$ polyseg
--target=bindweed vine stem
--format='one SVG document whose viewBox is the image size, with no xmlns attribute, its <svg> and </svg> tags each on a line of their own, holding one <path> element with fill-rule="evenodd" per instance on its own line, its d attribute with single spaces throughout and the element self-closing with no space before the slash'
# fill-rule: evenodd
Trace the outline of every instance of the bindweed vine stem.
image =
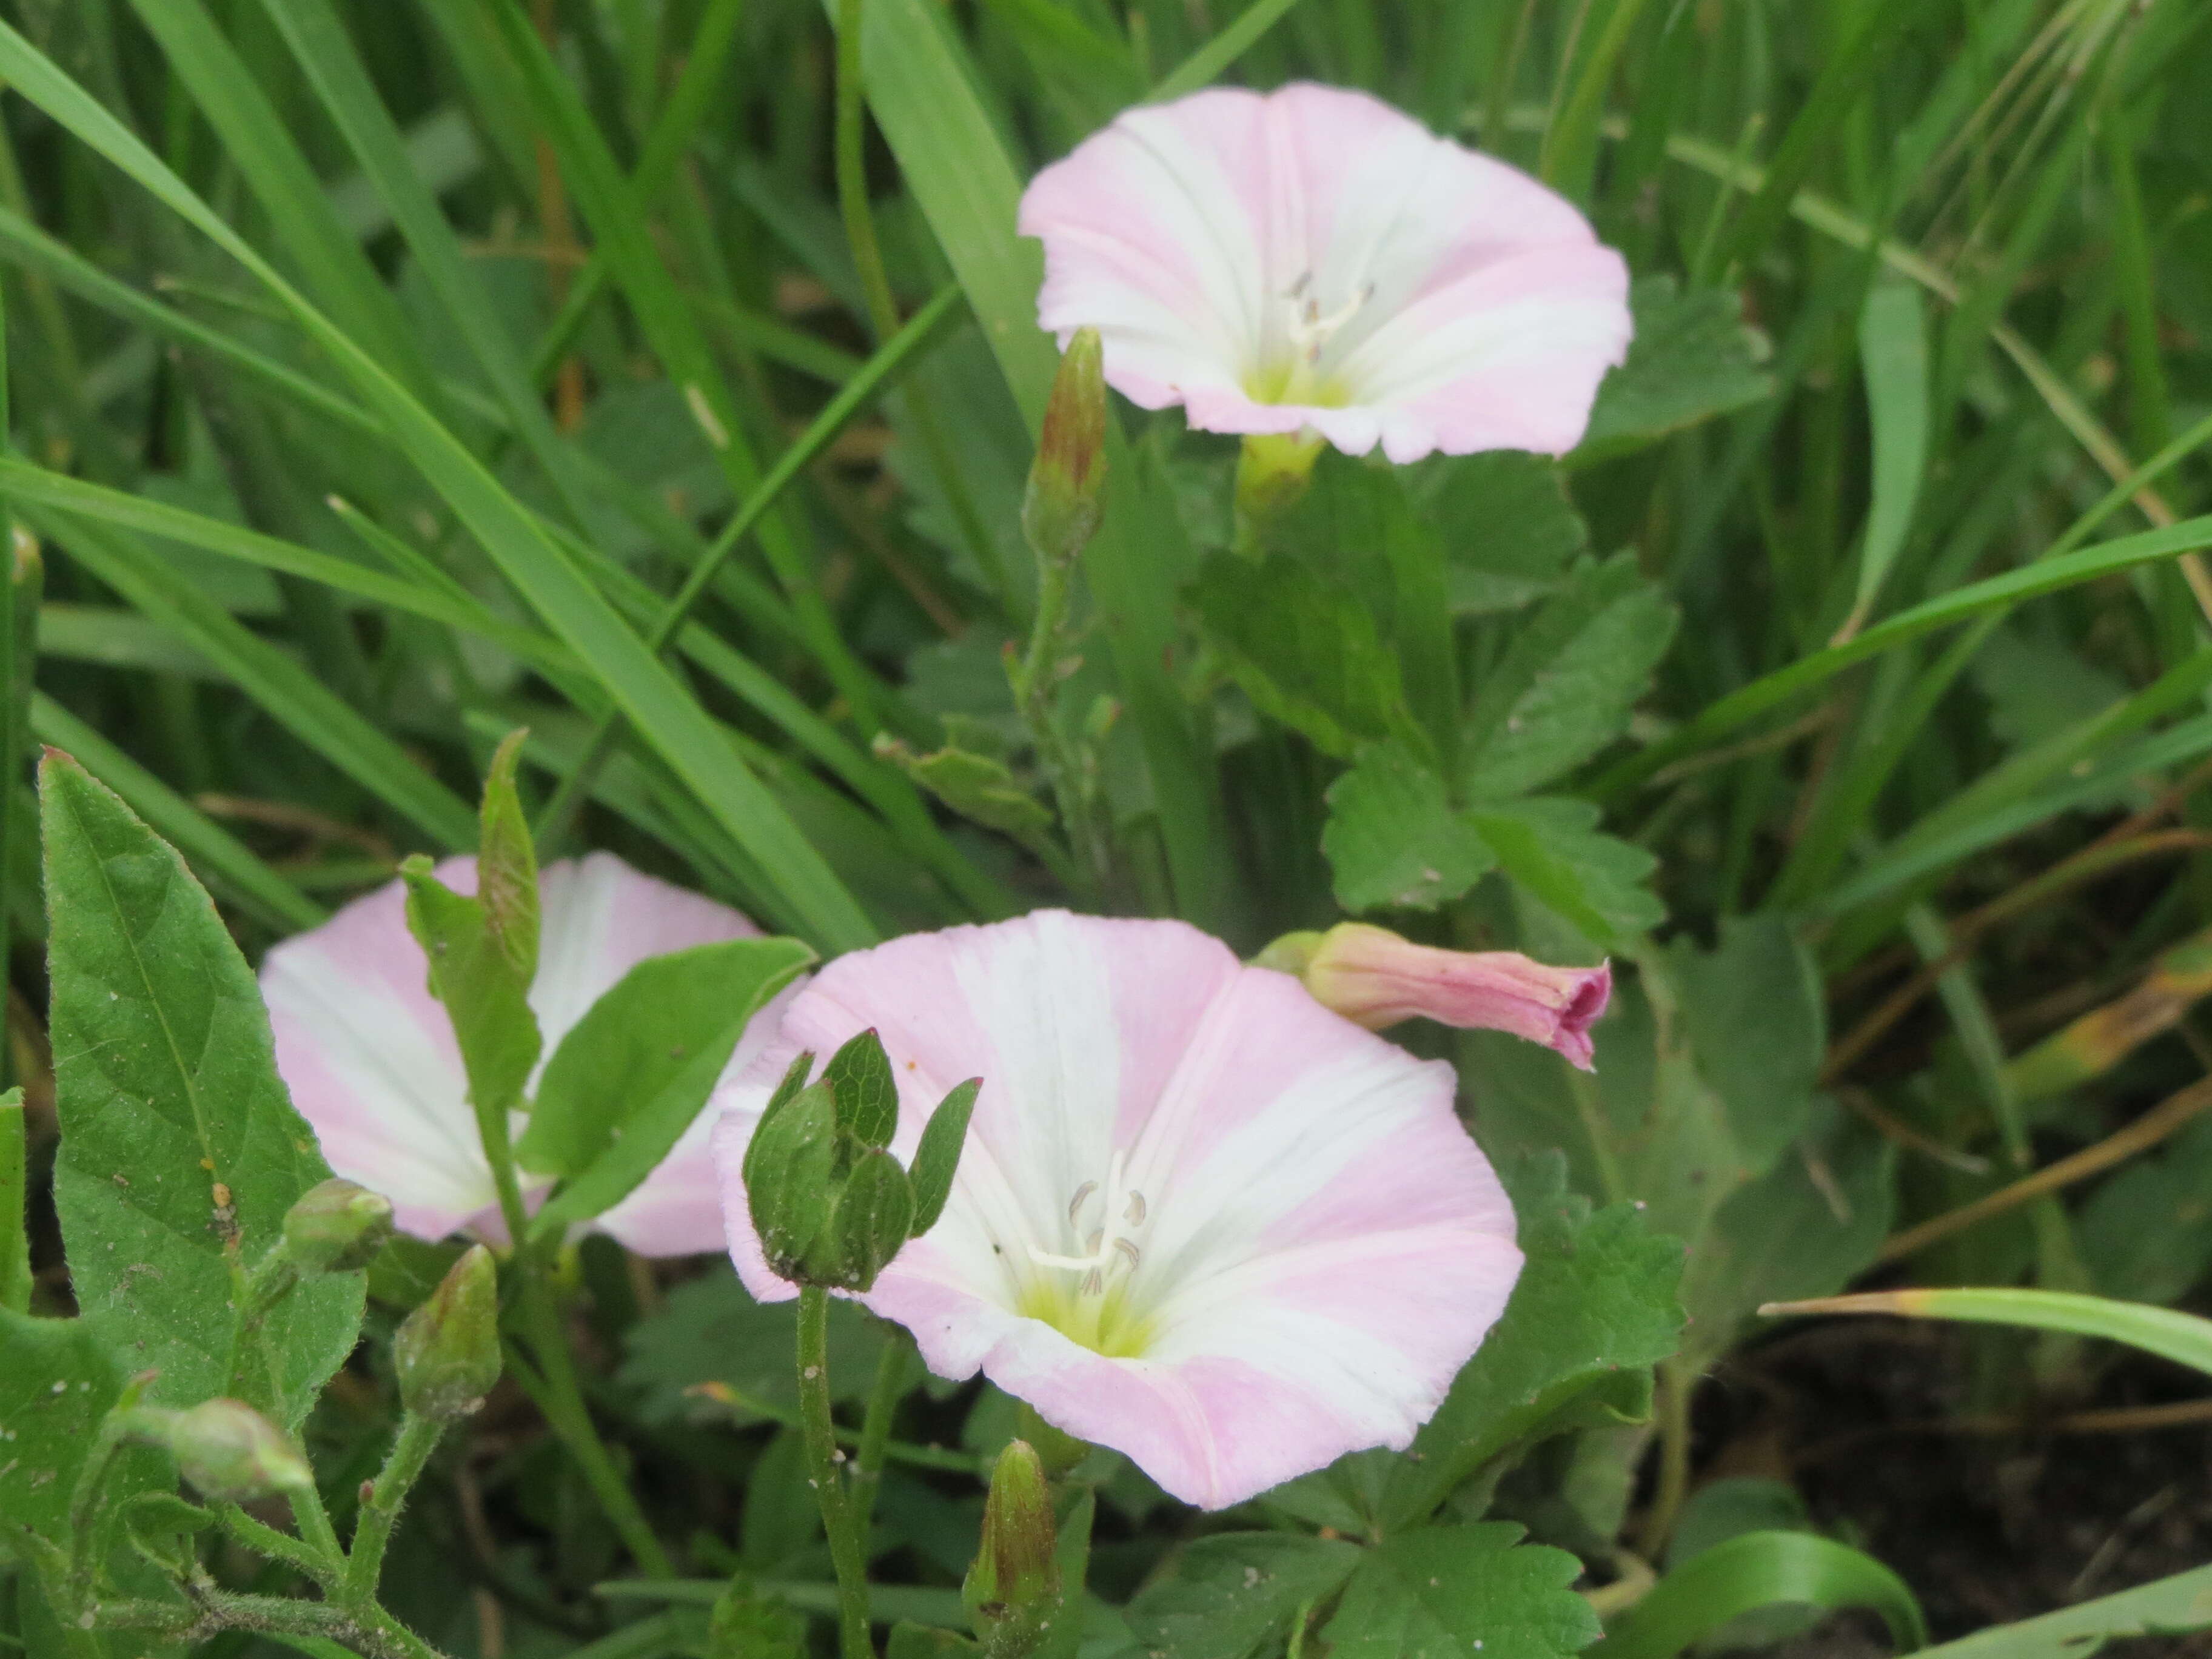
<svg viewBox="0 0 2212 1659">
<path fill-rule="evenodd" d="M 873 1659 L 863 1535 L 866 1509 L 873 1505 L 848 1489 L 844 1474 L 845 1455 L 837 1445 L 832 1417 L 827 1346 L 828 1291 L 808 1285 L 799 1293 L 796 1364 L 804 1437 L 810 1480 L 822 1511 L 838 1583 L 841 1659 Z M 884 1394 L 879 1377 L 877 1397 Z"/>
<path fill-rule="evenodd" d="M 385 1551 L 406 1498 L 418 1479 L 443 1432 L 441 1424 L 410 1411 L 404 1415 L 392 1449 L 362 1504 L 343 1584 L 347 1598 L 356 1601 L 375 1596 Z"/>
</svg>

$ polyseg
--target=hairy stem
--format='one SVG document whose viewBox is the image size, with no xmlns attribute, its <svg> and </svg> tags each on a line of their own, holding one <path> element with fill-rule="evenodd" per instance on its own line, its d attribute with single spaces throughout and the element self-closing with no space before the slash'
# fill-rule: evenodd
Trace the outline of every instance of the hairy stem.
<svg viewBox="0 0 2212 1659">
<path fill-rule="evenodd" d="M 442 1433 L 442 1425 L 411 1411 L 404 1417 L 394 1443 L 361 1508 L 343 1581 L 343 1594 L 349 1603 L 362 1604 L 374 1600 L 380 1582 L 381 1565 L 390 1536 L 405 1502 Z"/>
<path fill-rule="evenodd" d="M 803 1431 L 811 1481 L 823 1514 L 838 1583 L 841 1659 L 873 1659 L 863 1538 L 853 1527 L 857 1506 L 848 1497 L 831 1416 L 827 1346 L 828 1292 L 811 1285 L 800 1290 L 796 1357 Z"/>
</svg>

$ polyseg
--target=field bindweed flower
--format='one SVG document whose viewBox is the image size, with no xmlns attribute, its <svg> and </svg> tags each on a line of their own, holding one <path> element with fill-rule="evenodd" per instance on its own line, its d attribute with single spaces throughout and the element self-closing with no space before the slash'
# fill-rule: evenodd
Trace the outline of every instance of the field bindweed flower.
<svg viewBox="0 0 2212 1659">
<path fill-rule="evenodd" d="M 1066 1433 L 1125 1452 L 1176 1497 L 1213 1509 L 1237 1502 L 1358 1448 L 1407 1445 L 1502 1310 L 1522 1263 L 1508 1197 L 1453 1113 L 1454 1077 L 1325 1010 L 1290 975 L 1241 963 L 1224 945 L 1186 924 L 1037 912 L 1013 921 L 911 936 L 834 961 L 789 1003 L 776 1041 L 744 1076 L 725 1081 L 715 1141 L 733 1259 L 749 1290 L 766 1300 L 794 1293 L 763 1261 L 741 1179 L 744 1149 L 775 1081 L 798 1052 L 825 1056 L 864 1029 L 877 1030 L 900 1087 L 896 1153 L 910 1156 L 931 1108 L 962 1079 L 984 1078 L 949 1203 L 936 1226 L 896 1255 L 860 1301 L 911 1330 L 930 1369 L 948 1378 L 982 1372 Z"/>
<path fill-rule="evenodd" d="M 1292 933 L 1275 941 L 1257 959 L 1261 964 L 1300 975 L 1309 990 L 1324 1006 L 1376 1031 L 1418 1017 L 1459 1028 L 1499 1030 L 1551 1048 L 1582 1070 L 1594 1069 L 1594 1051 L 1589 1029 L 1609 1006 L 1612 987 L 1609 963 L 1593 968 L 1559 968 L 1542 963 L 1517 951 L 1467 952 L 1421 945 L 1370 923 L 1345 922 L 1324 933 Z"/>
<path fill-rule="evenodd" d="M 1509 165 L 1459 146 L 1363 92 L 1295 83 L 1268 94 L 1223 88 L 1127 112 L 1034 179 L 1021 201 L 1018 230 L 1043 241 L 1046 265 L 1038 321 L 1065 344 L 1085 325 L 1101 331 L 1107 380 L 1145 409 L 1182 404 L 1194 428 L 1245 434 L 1319 434 L 1351 455 L 1381 447 L 1393 463 L 1504 447 L 1562 454 L 1580 441 L 1601 378 L 1624 359 L 1631 333 L 1626 264 L 1568 202 Z"/>
<path fill-rule="evenodd" d="M 406 925 L 404 883 L 397 880 L 348 905 L 325 924 L 270 950 L 260 974 L 280 1073 L 334 1172 L 390 1198 L 399 1230 L 434 1240 L 465 1227 L 501 1237 L 495 1179 L 479 1139 L 460 1054 L 445 1009 L 427 990 L 425 955 Z M 557 860 L 540 871 L 541 948 L 529 999 L 549 1055 L 597 1000 L 641 960 L 678 950 L 759 933 L 738 912 L 640 872 L 610 854 L 597 851 L 580 860 Z M 705 1112 L 646 1182 L 593 1223 L 632 1249 L 653 1256 L 720 1250 L 725 1243 L 708 1140 L 712 1116 Z M 774 1033 L 776 1003 L 752 1020 L 731 1060 L 733 1076 Z M 477 860 L 462 855 L 440 864 L 437 878 L 457 892 L 474 893 Z"/>
</svg>

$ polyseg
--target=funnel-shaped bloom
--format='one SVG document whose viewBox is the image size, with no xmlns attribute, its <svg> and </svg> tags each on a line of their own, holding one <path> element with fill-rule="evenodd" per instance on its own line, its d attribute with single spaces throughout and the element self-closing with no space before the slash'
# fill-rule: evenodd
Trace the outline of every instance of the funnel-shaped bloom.
<svg viewBox="0 0 2212 1659">
<path fill-rule="evenodd" d="M 1521 1265 L 1509 1200 L 1453 1113 L 1454 1077 L 1326 1011 L 1290 975 L 1242 964 L 1223 945 L 1181 922 L 1095 919 L 1043 910 L 1011 922 L 907 937 L 833 962 L 789 1004 L 778 1039 L 747 1074 L 726 1085 L 715 1141 L 733 1259 L 755 1296 L 791 1295 L 763 1263 L 739 1175 L 744 1148 L 775 1078 L 799 1049 L 825 1056 L 864 1028 L 878 1030 L 900 1086 L 896 1152 L 909 1156 L 930 1109 L 962 1079 L 984 1078 L 950 1201 L 939 1223 L 885 1267 L 863 1304 L 910 1329 L 933 1370 L 956 1379 L 981 1371 L 1065 1432 L 1124 1451 L 1176 1497 L 1209 1507 L 1229 1505 L 1361 1447 L 1407 1445 L 1501 1311 Z"/>
<path fill-rule="evenodd" d="M 1381 445 L 1392 462 L 1507 447 L 1561 454 L 1579 441 L 1601 375 L 1623 360 L 1631 333 L 1626 267 L 1569 203 L 1510 166 L 1461 147 L 1364 93 L 1297 83 L 1267 95 L 1224 88 L 1127 112 L 1033 180 L 1021 203 L 1018 229 L 1043 241 L 1047 265 L 1038 320 L 1064 344 L 1086 325 L 1101 331 L 1108 381 L 1143 408 L 1182 404 L 1193 428 L 1224 433 L 1291 434 L 1310 428 L 1352 455 Z"/>
<path fill-rule="evenodd" d="M 345 907 L 327 922 L 270 951 L 260 974 L 280 1073 L 334 1172 L 390 1198 L 399 1229 L 433 1240 L 466 1225 L 497 1232 L 497 1196 L 467 1095 L 466 1076 L 446 1012 L 427 989 L 425 956 L 406 925 L 404 883 L 395 881 Z M 539 965 L 528 997 L 550 1054 L 596 1000 L 641 961 L 678 950 L 758 933 L 740 913 L 646 875 L 604 852 L 548 865 L 540 872 L 542 927 Z M 720 1249 L 724 1243 L 708 1139 L 711 1115 L 704 1113 L 659 1168 L 594 1224 L 643 1255 L 677 1255 Z M 735 1076 L 774 1033 L 777 1004 L 754 1018 L 730 1062 Z M 476 860 L 465 855 L 441 863 L 437 878 L 459 892 L 475 891 Z"/>
<path fill-rule="evenodd" d="M 1453 1027 L 1502 1030 L 1551 1048 L 1582 1070 L 1594 1068 L 1594 1048 L 1589 1029 L 1606 1012 L 1613 988 L 1609 963 L 1593 968 L 1554 968 L 1516 951 L 1465 952 L 1418 945 L 1378 926 L 1346 921 L 1322 933 L 1294 933 L 1275 942 L 1260 958 L 1262 964 L 1300 974 L 1309 989 L 1322 1004 L 1369 1029 L 1379 1030 L 1411 1018 L 1426 1018 Z"/>
</svg>

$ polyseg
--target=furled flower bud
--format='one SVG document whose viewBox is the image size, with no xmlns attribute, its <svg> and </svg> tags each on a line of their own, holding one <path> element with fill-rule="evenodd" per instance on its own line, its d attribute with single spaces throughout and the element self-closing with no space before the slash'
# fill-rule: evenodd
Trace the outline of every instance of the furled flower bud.
<svg viewBox="0 0 2212 1659">
<path fill-rule="evenodd" d="M 1025 1659 L 1045 1650 L 1053 1622 L 1066 1612 L 1051 1498 L 1043 1466 L 1036 1451 L 1024 1440 L 1015 1439 L 1001 1452 L 992 1474 L 979 1551 L 963 1584 L 963 1599 L 985 1654 L 991 1659 Z"/>
<path fill-rule="evenodd" d="M 1077 330 L 1066 349 L 1047 406 L 1038 450 L 1029 478 L 1022 511 L 1024 533 L 1040 559 L 1073 560 L 1091 538 L 1100 517 L 1099 495 L 1105 468 L 1103 447 L 1108 416 L 1100 337 L 1096 328 Z"/>
<path fill-rule="evenodd" d="M 403 1401 L 407 1409 L 437 1422 L 451 1422 L 474 1412 L 501 1376 L 496 1275 L 490 1251 L 477 1244 L 461 1255 L 431 1296 L 404 1321 L 394 1339 L 394 1359 Z"/>
<path fill-rule="evenodd" d="M 1300 933 L 1283 936 L 1255 958 L 1256 965 L 1295 974 L 1322 1005 L 1370 1030 L 1381 1030 L 1411 1018 L 1425 1017 L 1450 1026 L 1502 1030 L 1550 1047 L 1582 1070 L 1593 1070 L 1595 1054 L 1589 1029 L 1605 1012 L 1612 993 L 1609 963 L 1587 969 L 1552 967 L 1513 951 L 1462 952 L 1417 945 L 1377 926 L 1346 921 L 1323 933 Z"/>
<path fill-rule="evenodd" d="M 273 1424 L 250 1407 L 234 1399 L 215 1398 L 183 1412 L 138 1407 L 130 1415 L 131 1437 L 166 1448 L 187 1480 L 210 1500 L 246 1503 L 312 1486 L 313 1472 L 301 1452 Z"/>
<path fill-rule="evenodd" d="M 394 1232 L 393 1211 L 390 1200 L 343 1178 L 332 1178 L 318 1184 L 296 1200 L 283 1218 L 283 1247 L 303 1273 L 342 1273 L 365 1267 Z"/>
</svg>

